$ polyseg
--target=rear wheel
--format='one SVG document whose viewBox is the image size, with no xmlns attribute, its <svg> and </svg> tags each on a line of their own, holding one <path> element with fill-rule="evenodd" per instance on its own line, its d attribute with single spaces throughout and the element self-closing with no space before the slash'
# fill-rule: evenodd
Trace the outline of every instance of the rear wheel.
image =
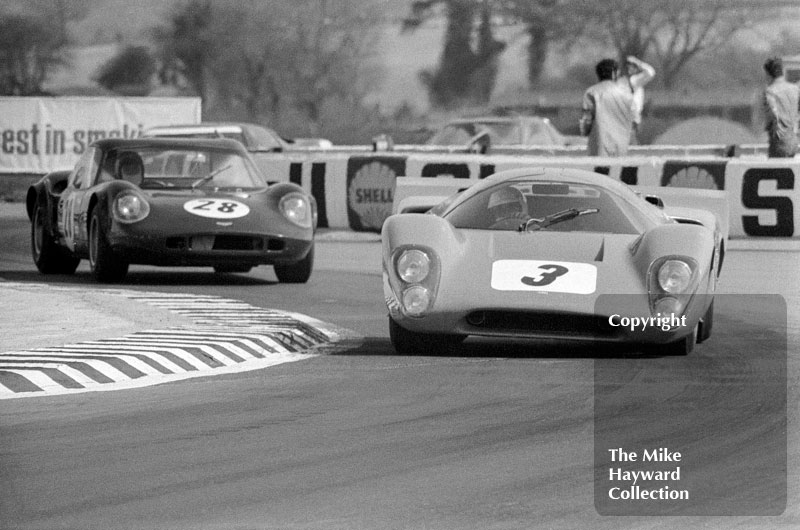
<svg viewBox="0 0 800 530">
<path fill-rule="evenodd" d="M 306 283 L 309 279 L 313 269 L 314 257 L 314 248 L 313 244 L 307 255 L 302 259 L 295 263 L 287 265 L 282 265 L 278 264 L 274 265 L 274 270 L 278 280 L 282 283 Z"/>
<path fill-rule="evenodd" d="M 44 274 L 73 274 L 81 260 L 72 256 L 64 249 L 60 248 L 46 228 L 45 223 L 46 215 L 46 209 L 44 205 L 39 205 L 35 208 L 31 231 L 31 247 L 33 260 L 38 270 Z"/>
<path fill-rule="evenodd" d="M 106 235 L 103 231 L 100 216 L 96 208 L 92 213 L 89 234 L 89 258 L 91 270 L 94 277 L 98 282 L 115 283 L 122 281 L 127 273 L 129 265 L 126 261 L 117 256 L 109 244 Z"/>
<path fill-rule="evenodd" d="M 401 326 L 391 318 L 389 318 L 389 334 L 392 345 L 397 353 L 406 355 L 419 354 L 431 354 L 448 353 L 456 346 L 464 341 L 466 336 L 462 335 L 434 334 L 414 332 L 406 329 Z"/>
</svg>

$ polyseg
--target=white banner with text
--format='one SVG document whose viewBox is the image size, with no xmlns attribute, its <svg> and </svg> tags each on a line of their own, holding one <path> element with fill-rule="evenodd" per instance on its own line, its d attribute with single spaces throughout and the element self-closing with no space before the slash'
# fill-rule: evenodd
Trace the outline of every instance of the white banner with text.
<svg viewBox="0 0 800 530">
<path fill-rule="evenodd" d="M 172 97 L 166 98 L 134 97 L 0 97 L 0 173 L 45 173 L 55 170 L 72 168 L 79 157 L 91 142 L 105 138 L 133 138 L 139 136 L 145 129 L 159 125 L 200 123 L 201 117 L 201 99 L 193 97 Z"/>
</svg>

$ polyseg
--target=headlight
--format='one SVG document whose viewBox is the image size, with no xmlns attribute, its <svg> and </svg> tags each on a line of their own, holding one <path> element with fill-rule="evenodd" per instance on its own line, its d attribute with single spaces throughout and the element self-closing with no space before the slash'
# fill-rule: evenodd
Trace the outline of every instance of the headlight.
<svg viewBox="0 0 800 530">
<path fill-rule="evenodd" d="M 658 283 L 659 287 L 666 292 L 672 294 L 684 293 L 689 286 L 692 276 L 692 271 L 689 265 L 683 261 L 671 259 L 666 261 L 659 267 L 657 275 Z"/>
<path fill-rule="evenodd" d="M 666 296 L 659 299 L 655 304 L 654 309 L 656 313 L 664 317 L 680 316 L 683 311 L 683 304 L 676 298 L 670 296 Z"/>
<path fill-rule="evenodd" d="M 149 205 L 145 198 L 138 193 L 130 191 L 125 191 L 116 196 L 114 201 L 112 210 L 114 219 L 121 223 L 134 223 L 142 220 L 149 215 L 150 209 Z"/>
<path fill-rule="evenodd" d="M 417 285 L 411 287 L 403 292 L 402 301 L 406 313 L 410 316 L 419 316 L 427 310 L 430 304 L 431 296 L 430 292 L 427 288 Z"/>
<path fill-rule="evenodd" d="M 423 281 L 428 275 L 430 271 L 430 259 L 425 252 L 415 249 L 403 251 L 397 260 L 396 267 L 398 275 L 404 282 L 411 283 L 415 283 Z"/>
<path fill-rule="evenodd" d="M 303 228 L 312 228 L 313 219 L 312 208 L 304 194 L 296 192 L 291 192 L 282 197 L 279 203 L 279 208 L 284 217 L 294 224 Z"/>
</svg>

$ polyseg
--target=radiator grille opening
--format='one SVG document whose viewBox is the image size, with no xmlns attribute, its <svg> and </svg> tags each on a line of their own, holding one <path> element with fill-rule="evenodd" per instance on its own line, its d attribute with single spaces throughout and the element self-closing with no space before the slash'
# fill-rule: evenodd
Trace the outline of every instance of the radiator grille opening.
<svg viewBox="0 0 800 530">
<path fill-rule="evenodd" d="M 264 246 L 264 242 L 262 238 L 246 236 L 226 235 L 216 235 L 212 249 L 215 250 L 251 251 L 258 250 L 263 250 Z"/>
<path fill-rule="evenodd" d="M 539 333 L 545 335 L 553 335 L 583 337 L 612 337 L 620 335 L 619 329 L 609 325 L 606 317 L 591 315 L 580 315 L 498 310 L 481 310 L 470 313 L 466 319 L 468 324 L 474 328 L 481 329 L 525 333 Z"/>
</svg>

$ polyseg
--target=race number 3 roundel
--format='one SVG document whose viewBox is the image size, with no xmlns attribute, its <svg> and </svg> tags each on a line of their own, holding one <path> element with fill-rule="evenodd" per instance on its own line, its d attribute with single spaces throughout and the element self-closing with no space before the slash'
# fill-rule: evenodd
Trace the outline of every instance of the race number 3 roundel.
<svg viewBox="0 0 800 530">
<path fill-rule="evenodd" d="M 555 292 L 579 294 L 592 294 L 596 289 L 597 269 L 593 264 L 553 261 L 519 260 L 498 260 L 493 263 L 491 282 L 491 287 L 496 290 L 507 291 L 528 291 Z"/>
<path fill-rule="evenodd" d="M 189 201 L 184 204 L 184 209 L 191 214 L 203 217 L 218 219 L 230 219 L 244 217 L 251 211 L 247 205 L 237 201 L 229 199 L 213 199 L 207 198 L 205 199 L 196 199 Z"/>
</svg>

